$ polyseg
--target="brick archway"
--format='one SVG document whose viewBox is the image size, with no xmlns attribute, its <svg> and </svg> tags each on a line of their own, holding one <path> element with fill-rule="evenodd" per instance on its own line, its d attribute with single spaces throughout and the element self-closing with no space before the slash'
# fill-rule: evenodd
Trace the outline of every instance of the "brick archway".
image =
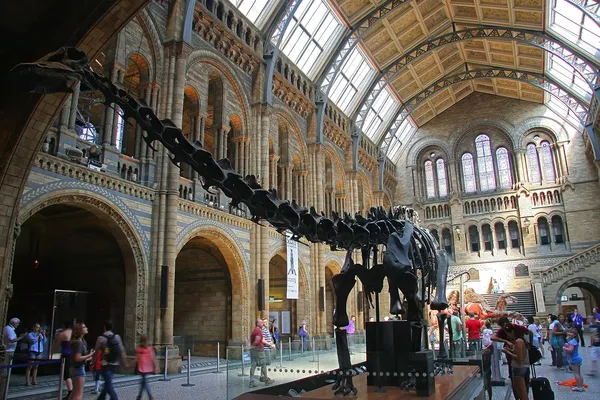
<svg viewBox="0 0 600 400">
<path fill-rule="evenodd" d="M 37 11 L 33 13 L 23 12 L 23 4 L 9 1 L 3 11 L 5 19 L 12 22 L 5 34 L 15 40 L 7 41 L 4 56 L 0 61 L 0 79 L 5 78 L 8 71 L 18 63 L 34 61 L 63 46 L 76 46 L 85 52 L 92 61 L 110 39 L 119 32 L 150 0 L 109 0 L 100 3 L 88 0 L 30 1 L 27 6 Z M 44 137 L 67 97 L 66 94 L 36 95 L 25 93 L 19 88 L 3 83 L 5 90 L 0 101 L 0 116 L 3 122 L 0 128 L 0 194 L 3 198 L 3 216 L 0 220 L 0 298 L 5 298 L 10 290 L 10 274 L 18 215 L 19 202 L 35 156 L 41 147 Z M 0 302 L 0 315 L 6 317 L 6 303 Z M 57 18 L 63 23 L 56 25 Z"/>
<path fill-rule="evenodd" d="M 24 206 L 19 217 L 19 226 L 41 210 L 54 205 L 68 205 L 83 209 L 92 213 L 102 221 L 112 228 L 111 232 L 121 250 L 125 267 L 126 286 L 124 310 L 125 321 L 136 321 L 133 325 L 124 324 L 124 339 L 127 349 L 133 349 L 141 335 L 147 334 L 147 289 L 148 268 L 141 239 L 130 221 L 116 205 L 108 201 L 103 197 L 93 193 L 83 193 L 76 191 L 59 191 L 40 197 Z"/>
<path fill-rule="evenodd" d="M 581 276 L 570 279 L 566 281 L 560 286 L 555 295 L 556 297 L 556 314 L 560 313 L 562 309 L 562 304 L 561 297 L 567 288 L 572 287 L 576 287 L 584 289 L 588 291 L 596 299 L 596 304 L 600 304 L 600 281 L 595 279 Z"/>
<path fill-rule="evenodd" d="M 244 341 L 250 336 L 250 331 L 249 290 L 248 274 L 242 251 L 236 244 L 234 239 L 228 234 L 220 228 L 213 226 L 202 226 L 197 229 L 187 234 L 183 239 L 179 241 L 180 245 L 177 250 L 178 254 L 185 245 L 191 240 L 197 237 L 202 237 L 214 244 L 221 253 L 227 265 L 231 281 L 232 299 L 232 320 L 234 324 L 232 331 L 232 340 L 237 342 Z M 241 326 L 236 326 L 237 321 Z"/>
</svg>

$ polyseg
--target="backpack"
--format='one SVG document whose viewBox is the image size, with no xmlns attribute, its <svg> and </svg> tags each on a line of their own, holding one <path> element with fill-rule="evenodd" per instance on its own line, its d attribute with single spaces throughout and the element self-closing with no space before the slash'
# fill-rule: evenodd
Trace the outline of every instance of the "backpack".
<svg viewBox="0 0 600 400">
<path fill-rule="evenodd" d="M 307 333 L 303 326 L 301 326 L 299 330 L 298 334 L 300 337 L 304 337 L 307 336 Z"/>
<path fill-rule="evenodd" d="M 104 352 L 104 360 L 108 363 L 114 363 L 118 362 L 121 358 L 121 349 L 120 342 L 116 339 L 116 335 L 114 334 L 109 336 L 107 335 L 103 335 L 107 340 L 105 345 Z"/>
</svg>

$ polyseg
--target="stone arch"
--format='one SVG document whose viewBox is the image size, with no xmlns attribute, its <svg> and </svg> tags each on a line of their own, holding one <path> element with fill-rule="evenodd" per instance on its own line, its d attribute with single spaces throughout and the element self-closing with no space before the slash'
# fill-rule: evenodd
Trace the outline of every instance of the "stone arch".
<svg viewBox="0 0 600 400">
<path fill-rule="evenodd" d="M 569 139 L 569 135 L 568 133 L 561 123 L 553 119 L 546 117 L 535 116 L 527 119 L 520 124 L 514 132 L 515 139 L 520 148 L 525 148 L 527 144 L 527 137 L 532 130 L 541 130 L 546 132 L 557 141 L 564 141 Z"/>
<path fill-rule="evenodd" d="M 300 281 L 299 282 L 299 301 L 302 301 L 302 304 L 298 304 L 296 319 L 297 324 L 304 320 L 310 325 L 312 321 L 311 298 L 311 287 L 309 281 L 309 274 L 299 252 L 298 256 L 299 272 Z M 287 250 L 284 241 L 282 246 L 277 247 L 269 253 L 269 264 L 274 257 L 279 256 L 286 260 L 287 254 Z"/>
<path fill-rule="evenodd" d="M 448 149 L 448 142 L 438 138 L 432 137 L 427 137 L 413 143 L 408 151 L 407 156 L 407 165 L 416 165 L 420 156 L 425 149 L 429 147 L 434 147 L 439 149 L 444 152 L 445 155 L 450 155 L 451 153 Z"/>
<path fill-rule="evenodd" d="M 546 297 L 550 297 L 555 296 L 556 304 L 556 312 L 557 314 L 561 312 L 562 306 L 561 296 L 567 288 L 575 286 L 587 290 L 595 298 L 596 304 L 600 304 L 600 281 L 595 279 L 583 276 L 579 276 L 567 280 L 561 284 L 556 293 L 548 293 L 551 287 L 547 286 L 544 289 L 546 293 Z"/>
<path fill-rule="evenodd" d="M 154 67 L 153 69 L 154 73 L 151 78 L 155 81 L 161 81 L 162 69 L 164 57 L 164 49 L 162 45 L 162 39 L 160 33 L 157 29 L 155 23 L 145 7 L 137 16 L 138 22 L 146 34 L 147 39 L 153 54 L 152 57 L 154 63 Z"/>
<path fill-rule="evenodd" d="M 105 197 L 95 193 L 87 193 L 83 194 L 79 191 L 71 190 L 60 190 L 36 198 L 22 207 L 19 216 L 19 224 L 22 224 L 35 214 L 43 209 L 58 204 L 75 206 L 91 212 L 102 220 L 119 229 L 113 230 L 113 235 L 122 251 L 125 265 L 125 274 L 127 282 L 135 281 L 135 292 L 126 289 L 125 300 L 125 321 L 134 320 L 134 327 L 125 324 L 125 344 L 127 348 L 133 348 L 139 341 L 141 335 L 148 334 L 146 325 L 148 296 L 147 290 L 148 284 L 148 269 L 147 258 L 148 254 L 138 231 L 127 216 L 123 212 L 121 207 Z"/>
<path fill-rule="evenodd" d="M 342 187 L 345 187 L 345 175 L 343 165 L 339 158 L 339 156 L 330 144 L 326 144 L 324 147 L 325 151 L 332 161 L 335 166 L 335 171 L 340 172 L 334 176 L 334 183 L 335 181 L 335 177 L 338 177 L 341 183 Z"/>
<path fill-rule="evenodd" d="M 243 82 L 237 72 L 238 67 L 226 59 L 206 50 L 196 50 L 191 53 L 188 59 L 186 70 L 186 77 L 192 67 L 198 63 L 205 63 L 217 69 L 233 88 L 238 98 L 243 116 L 242 117 L 245 132 L 249 132 L 249 109 L 248 109 L 250 102 L 246 92 L 242 89 L 242 85 L 237 82 Z"/>
<path fill-rule="evenodd" d="M 200 236 L 208 240 L 218 248 L 226 262 L 228 267 L 231 280 L 232 296 L 232 321 L 241 321 L 241 330 L 235 328 L 232 332 L 233 341 L 245 341 L 250 334 L 249 329 L 252 325 L 250 322 L 249 311 L 249 291 L 248 272 L 246 266 L 246 260 L 242 254 L 243 250 L 230 234 L 218 227 L 209 225 L 202 225 L 190 231 L 178 241 L 177 250 L 177 255 L 185 245 L 191 240 Z"/>
<path fill-rule="evenodd" d="M 289 115 L 287 110 L 280 107 L 274 106 L 275 111 L 274 111 L 273 115 L 284 120 L 288 126 L 288 136 L 290 131 L 295 135 L 301 154 L 301 158 L 305 163 L 307 159 L 307 147 L 306 143 L 301 134 L 298 125 L 292 116 Z"/>
<path fill-rule="evenodd" d="M 474 133 L 475 131 L 492 129 L 506 137 L 511 142 L 513 149 L 517 148 L 518 144 L 513 136 L 508 133 L 512 132 L 516 129 L 512 124 L 500 118 L 493 118 L 489 117 L 482 120 L 479 120 L 465 127 L 463 130 L 453 137 L 451 147 L 451 154 L 458 160 L 458 153 L 460 145 L 466 137 Z"/>
</svg>

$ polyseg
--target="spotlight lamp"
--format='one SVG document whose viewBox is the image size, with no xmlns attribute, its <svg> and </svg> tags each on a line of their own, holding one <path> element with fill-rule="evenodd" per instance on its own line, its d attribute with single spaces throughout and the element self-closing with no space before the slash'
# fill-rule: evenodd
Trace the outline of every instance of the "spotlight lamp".
<svg viewBox="0 0 600 400">
<path fill-rule="evenodd" d="M 456 234 L 458 240 L 460 241 L 461 239 L 461 232 L 462 232 L 460 227 L 459 226 L 455 226 L 454 230 Z"/>
</svg>

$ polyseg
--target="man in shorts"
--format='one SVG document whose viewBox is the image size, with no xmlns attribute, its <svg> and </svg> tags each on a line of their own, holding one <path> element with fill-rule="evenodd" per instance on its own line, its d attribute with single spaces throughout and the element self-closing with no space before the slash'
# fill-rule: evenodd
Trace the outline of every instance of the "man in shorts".
<svg viewBox="0 0 600 400">
<path fill-rule="evenodd" d="M 600 358 L 600 322 L 595 314 L 592 314 L 589 318 L 590 321 L 589 330 L 591 334 L 591 369 L 588 375 L 592 376 L 596 376 L 598 372 L 598 361 Z"/>
<path fill-rule="evenodd" d="M 265 340 L 262 332 L 263 320 L 259 318 L 256 321 L 256 326 L 250 336 L 250 350 L 251 360 L 250 379 L 249 386 L 252 388 L 257 386 L 254 378 L 254 374 L 257 367 L 261 367 L 261 376 L 264 380 L 267 386 L 275 382 L 267 377 L 267 369 L 264 349 L 264 345 L 268 345 Z"/>
</svg>

